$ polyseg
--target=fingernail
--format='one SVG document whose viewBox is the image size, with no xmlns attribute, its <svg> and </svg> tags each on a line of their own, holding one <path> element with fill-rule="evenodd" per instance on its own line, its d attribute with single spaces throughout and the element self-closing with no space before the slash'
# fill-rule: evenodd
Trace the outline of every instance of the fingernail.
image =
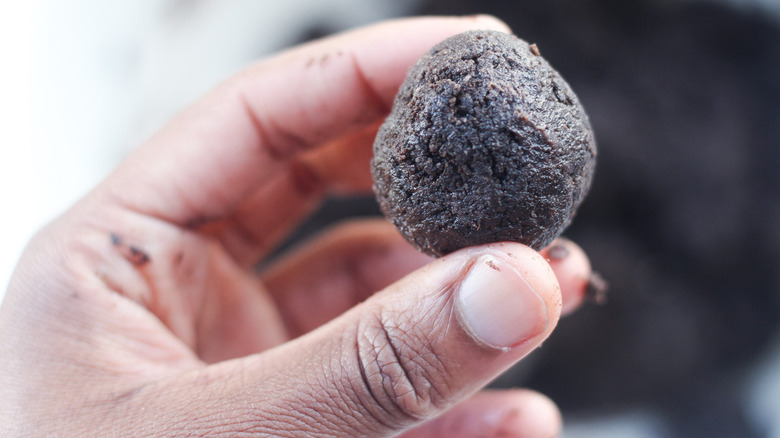
<svg viewBox="0 0 780 438">
<path fill-rule="evenodd" d="M 570 254 L 570 250 L 568 249 L 566 245 L 563 241 L 558 240 L 548 247 L 547 252 L 548 258 L 552 260 L 561 260 L 566 258 Z"/>
<path fill-rule="evenodd" d="M 542 298 L 520 274 L 513 266 L 497 257 L 490 255 L 484 255 L 477 259 L 462 282 L 457 296 L 459 316 L 464 327 L 477 341 L 491 347 L 502 349 L 510 349 L 538 335 L 547 329 L 549 322 L 546 304 Z"/>
</svg>

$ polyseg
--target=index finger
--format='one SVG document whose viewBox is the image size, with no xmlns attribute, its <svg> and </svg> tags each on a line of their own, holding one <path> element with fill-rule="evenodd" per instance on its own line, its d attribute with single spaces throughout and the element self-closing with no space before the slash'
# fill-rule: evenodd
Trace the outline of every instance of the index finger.
<svg viewBox="0 0 780 438">
<path fill-rule="evenodd" d="M 183 113 L 129 157 L 103 185 L 110 199 L 131 210 L 179 225 L 224 217 L 278 172 L 290 158 L 334 138 L 375 121 L 386 114 L 409 66 L 431 46 L 452 34 L 475 28 L 508 30 L 503 23 L 492 17 L 473 16 L 461 18 L 426 17 L 393 21 L 365 28 L 290 50 L 239 73 Z"/>
</svg>

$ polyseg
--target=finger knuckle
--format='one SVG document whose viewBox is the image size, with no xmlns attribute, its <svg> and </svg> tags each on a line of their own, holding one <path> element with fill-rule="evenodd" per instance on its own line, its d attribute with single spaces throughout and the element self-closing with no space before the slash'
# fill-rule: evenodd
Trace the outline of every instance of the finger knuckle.
<svg viewBox="0 0 780 438">
<path fill-rule="evenodd" d="M 403 316 L 384 313 L 363 318 L 358 331 L 356 344 L 357 360 L 362 380 L 362 403 L 375 418 L 391 427 L 396 427 L 417 423 L 431 417 L 440 411 L 448 398 L 447 394 L 451 392 L 448 386 L 448 372 L 447 368 L 436 353 L 434 345 L 423 330 L 413 330 L 414 324 L 404 320 Z M 411 331 L 403 327 L 412 327 Z"/>
</svg>

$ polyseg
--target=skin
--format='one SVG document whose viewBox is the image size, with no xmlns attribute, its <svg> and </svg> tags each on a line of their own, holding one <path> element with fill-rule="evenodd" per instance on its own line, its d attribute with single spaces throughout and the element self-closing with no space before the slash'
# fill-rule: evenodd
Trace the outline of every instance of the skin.
<svg viewBox="0 0 780 438">
<path fill-rule="evenodd" d="M 345 436 L 464 437 L 479 436 L 550 437 L 560 431 L 560 413 L 545 396 L 525 390 L 478 392 L 492 379 L 533 350 L 551 333 L 560 315 L 562 302 L 585 292 L 571 279 L 590 269 L 581 250 L 549 265 L 543 256 L 519 244 L 501 243 L 466 249 L 434 261 L 410 248 L 390 225 L 381 221 L 353 222 L 334 228 L 258 273 L 253 269 L 328 193 L 369 190 L 368 161 L 373 136 L 410 64 L 429 47 L 450 35 L 472 28 L 507 29 L 491 17 L 411 19 L 384 23 L 292 49 L 242 71 L 188 109 L 138 149 L 85 198 L 37 234 L 21 259 L 0 311 L 0 436 Z M 478 257 L 488 253 L 527 281 L 546 310 L 526 318 L 540 318 L 539 329 L 508 349 L 487 348 L 463 323 L 453 298 Z"/>
</svg>

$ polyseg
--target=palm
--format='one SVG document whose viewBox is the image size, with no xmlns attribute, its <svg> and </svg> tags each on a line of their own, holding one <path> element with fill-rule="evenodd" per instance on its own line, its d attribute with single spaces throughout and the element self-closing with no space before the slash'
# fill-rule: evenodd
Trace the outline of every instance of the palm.
<svg viewBox="0 0 780 438">
<path fill-rule="evenodd" d="M 126 242 L 114 232 L 113 245 L 118 255 L 144 254 L 148 259 L 135 266 L 143 275 L 145 285 L 130 298 L 138 300 L 151 315 L 138 315 L 138 324 L 151 324 L 152 347 L 166 349 L 195 361 L 212 363 L 263 351 L 309 331 L 331 319 L 397 278 L 429 260 L 407 246 L 389 225 L 380 221 L 367 221 L 338 228 L 272 265 L 260 276 L 237 261 L 214 236 L 188 230 L 150 230 L 148 235 L 155 236 L 158 243 L 154 256 L 139 246 Z M 169 242 L 159 238 L 166 234 L 172 235 Z M 150 360 L 160 357 L 158 352 L 151 352 Z M 156 320 L 162 321 L 166 326 L 157 325 Z M 169 339 L 165 344 L 160 344 L 160 339 Z"/>
</svg>

